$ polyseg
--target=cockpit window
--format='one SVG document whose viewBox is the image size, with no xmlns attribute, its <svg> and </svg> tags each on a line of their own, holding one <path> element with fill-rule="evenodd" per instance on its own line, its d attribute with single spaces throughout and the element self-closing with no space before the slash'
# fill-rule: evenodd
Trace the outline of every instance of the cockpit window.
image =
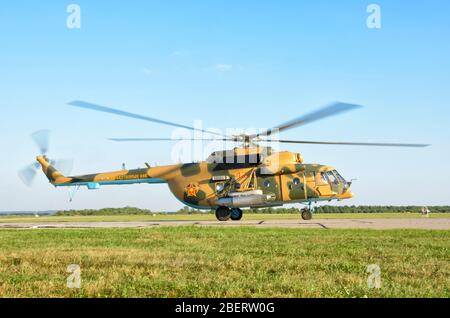
<svg viewBox="0 0 450 318">
<path fill-rule="evenodd" d="M 340 182 L 345 183 L 346 183 L 346 181 L 335 169 L 333 172 L 336 177 L 337 177 Z"/>
<path fill-rule="evenodd" d="M 335 183 L 339 182 L 338 181 L 337 178 L 333 173 L 332 171 L 328 171 L 326 174 L 330 184 Z"/>
<path fill-rule="evenodd" d="M 322 172 L 319 174 L 318 172 L 317 177 L 318 177 L 316 181 L 316 183 L 324 185 L 328 184 L 328 180 L 326 176 L 326 173 Z"/>
</svg>

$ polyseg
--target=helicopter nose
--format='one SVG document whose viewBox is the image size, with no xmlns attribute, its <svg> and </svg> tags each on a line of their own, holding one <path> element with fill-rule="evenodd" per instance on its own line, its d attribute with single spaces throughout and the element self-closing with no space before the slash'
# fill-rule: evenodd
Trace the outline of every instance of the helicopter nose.
<svg viewBox="0 0 450 318">
<path fill-rule="evenodd" d="M 344 186 L 343 190 L 340 196 L 341 199 L 349 199 L 353 197 L 354 195 L 352 191 L 351 190 L 351 182 L 346 182 Z"/>
<path fill-rule="evenodd" d="M 339 196 L 339 199 L 348 199 L 353 198 L 354 195 L 352 191 L 348 190 L 346 191 Z"/>
</svg>

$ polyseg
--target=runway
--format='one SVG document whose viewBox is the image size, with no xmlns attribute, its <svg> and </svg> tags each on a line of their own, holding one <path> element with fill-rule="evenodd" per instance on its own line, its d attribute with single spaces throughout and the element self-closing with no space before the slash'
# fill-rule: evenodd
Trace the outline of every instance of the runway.
<svg viewBox="0 0 450 318">
<path fill-rule="evenodd" d="M 450 218 L 421 218 L 419 219 L 320 219 L 307 221 L 291 219 L 285 220 L 269 220 L 229 221 L 225 222 L 213 221 L 132 221 L 102 222 L 56 222 L 0 223 L 0 229 L 53 229 L 51 228 L 62 229 L 103 228 L 145 228 L 169 226 L 206 226 L 229 227 L 248 226 L 262 228 L 268 228 L 273 227 L 306 229 L 310 228 L 329 229 L 419 229 L 450 230 Z"/>
</svg>

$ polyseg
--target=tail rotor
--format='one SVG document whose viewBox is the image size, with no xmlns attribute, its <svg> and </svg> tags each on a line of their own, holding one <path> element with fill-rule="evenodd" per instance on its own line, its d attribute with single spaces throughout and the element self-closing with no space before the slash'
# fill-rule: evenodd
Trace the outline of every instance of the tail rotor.
<svg viewBox="0 0 450 318">
<path fill-rule="evenodd" d="M 39 130 L 30 135 L 32 139 L 35 143 L 39 149 L 40 153 L 40 154 L 45 156 L 47 153 L 49 148 L 50 132 L 49 130 Z"/>
<path fill-rule="evenodd" d="M 50 131 L 48 130 L 41 130 L 31 134 L 31 138 L 39 149 L 41 155 L 53 166 L 58 170 L 65 174 L 70 174 L 73 167 L 73 159 L 68 159 L 50 160 L 46 157 L 49 149 Z M 29 187 L 32 185 L 35 178 L 41 166 L 38 161 L 30 164 L 24 168 L 18 171 L 19 177 L 24 184 Z"/>
</svg>

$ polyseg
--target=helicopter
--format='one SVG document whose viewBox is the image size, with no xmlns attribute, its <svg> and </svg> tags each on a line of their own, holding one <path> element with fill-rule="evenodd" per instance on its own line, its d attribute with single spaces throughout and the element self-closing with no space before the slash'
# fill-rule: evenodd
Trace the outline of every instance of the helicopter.
<svg viewBox="0 0 450 318">
<path fill-rule="evenodd" d="M 41 151 L 34 164 L 20 172 L 21 177 L 29 183 L 40 167 L 52 185 L 56 187 L 85 187 L 92 191 L 108 185 L 153 184 L 167 184 L 174 196 L 184 204 L 195 209 L 215 210 L 217 221 L 242 220 L 244 208 L 266 208 L 298 203 L 306 205 L 301 211 L 301 219 L 312 220 L 312 204 L 321 201 L 343 200 L 352 198 L 354 194 L 351 190 L 352 181 L 348 181 L 333 167 L 326 165 L 305 163 L 303 156 L 299 153 L 287 151 L 274 151 L 272 147 L 260 146 L 260 143 L 270 143 L 359 146 L 402 147 L 427 147 L 427 144 L 344 142 L 292 140 L 273 138 L 273 135 L 323 119 L 363 107 L 355 104 L 335 102 L 305 115 L 301 116 L 270 129 L 253 134 L 226 135 L 215 132 L 171 122 L 83 101 L 72 101 L 67 104 L 75 107 L 132 118 L 139 120 L 191 130 L 211 135 L 211 137 L 200 139 L 205 141 L 218 140 L 233 142 L 240 145 L 232 149 L 213 152 L 205 161 L 158 166 L 151 166 L 147 163 L 144 169 L 123 170 L 75 176 L 65 176 L 46 155 L 48 147 L 44 131 L 33 136 Z M 124 142 L 174 141 L 169 138 L 111 138 L 112 141 Z"/>
</svg>

